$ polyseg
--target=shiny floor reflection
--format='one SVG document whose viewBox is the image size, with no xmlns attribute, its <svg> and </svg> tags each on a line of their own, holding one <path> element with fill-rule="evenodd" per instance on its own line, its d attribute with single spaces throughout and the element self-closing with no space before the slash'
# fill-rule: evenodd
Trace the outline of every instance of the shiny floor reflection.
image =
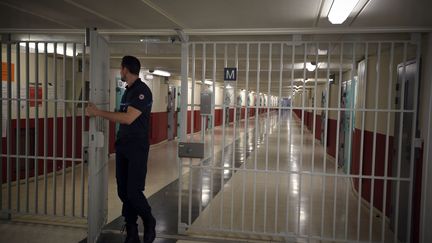
<svg viewBox="0 0 432 243">
<path fill-rule="evenodd" d="M 233 157 L 206 163 L 217 167 L 222 164 L 229 169 L 222 171 L 198 168 L 192 170 L 192 177 L 202 177 L 201 183 L 192 185 L 201 195 L 200 206 L 204 205 L 199 211 L 199 217 L 192 223 L 188 233 L 193 234 L 209 234 L 225 237 L 252 238 L 271 240 L 289 240 L 300 241 L 304 239 L 315 240 L 322 239 L 326 242 L 339 241 L 378 241 L 393 242 L 393 235 L 387 222 L 382 220 L 376 212 L 370 212 L 369 206 L 360 202 L 352 189 L 351 179 L 344 177 L 336 177 L 331 175 L 344 175 L 343 169 L 338 169 L 333 159 L 326 155 L 322 145 L 318 140 L 313 139 L 313 134 L 306 130 L 301 131 L 301 122 L 288 112 L 283 113 L 281 119 L 277 120 L 277 113 L 273 112 L 269 120 L 263 120 L 254 132 L 264 135 L 257 139 L 256 150 L 248 149 L 255 146 L 252 135 L 246 140 L 239 142 L 245 149 L 234 155 L 244 159 L 234 167 L 230 166 Z M 209 193 L 215 185 L 223 185 L 223 190 L 212 197 Z M 218 174 L 224 175 L 224 180 L 216 181 L 208 179 Z M 183 187 L 186 194 L 188 187 L 187 182 Z M 253 234 L 266 233 L 268 237 Z M 187 215 L 187 211 L 181 213 Z"/>
</svg>

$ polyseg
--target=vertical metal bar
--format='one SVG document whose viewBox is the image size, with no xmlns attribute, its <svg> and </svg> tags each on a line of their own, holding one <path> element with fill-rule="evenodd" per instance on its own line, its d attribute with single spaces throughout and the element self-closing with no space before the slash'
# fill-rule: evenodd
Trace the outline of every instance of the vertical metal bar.
<svg viewBox="0 0 432 243">
<path fill-rule="evenodd" d="M 75 162 L 76 154 L 75 156 L 76 150 L 76 135 L 75 137 L 76 131 L 76 103 L 74 102 L 76 98 L 75 91 L 75 83 L 76 79 L 75 75 L 76 71 L 75 68 L 76 68 L 75 64 L 76 60 L 75 55 L 76 57 L 76 43 L 73 43 L 73 47 L 72 66 L 72 98 L 73 102 L 71 103 L 72 107 L 72 156 L 71 154 L 72 162 L 72 185 L 71 196 L 72 204 L 71 208 L 72 212 L 72 216 L 75 216 L 75 182 L 76 178 L 75 173 Z"/>
<path fill-rule="evenodd" d="M 192 43 L 192 83 L 191 104 L 192 102 L 191 109 L 191 132 L 189 137 L 189 141 L 193 141 L 194 139 L 193 134 L 194 134 L 193 130 L 194 124 L 194 118 L 193 120 L 194 114 L 194 110 L 195 88 L 195 58 L 195 43 Z M 189 192 L 188 213 L 188 225 L 192 225 L 192 182 L 193 172 L 192 163 L 192 159 L 189 159 Z"/>
<path fill-rule="evenodd" d="M 305 95 L 305 86 L 303 83 L 302 91 L 301 122 L 301 134 L 300 165 L 298 177 L 299 177 L 298 189 L 299 187 L 298 194 L 298 204 L 297 211 L 298 209 L 297 220 L 297 234 L 300 234 L 300 226 L 301 204 L 302 183 L 303 165 L 303 159 L 304 137 L 304 117 Z M 304 57 L 303 76 L 303 80 L 307 79 L 306 78 L 306 71 L 307 49 L 307 43 L 304 43 Z"/>
<path fill-rule="evenodd" d="M 266 142 L 265 159 L 265 164 L 266 162 L 265 168 L 266 178 L 264 196 L 264 232 L 266 232 L 267 220 L 267 191 L 268 183 L 267 179 L 268 173 L 268 149 L 269 133 L 270 121 L 269 112 L 269 108 L 268 99 L 267 101 L 267 107 L 266 112 L 267 110 L 267 116 L 265 130 L 266 128 L 265 135 Z M 270 95 L 271 80 L 272 64 L 272 45 L 270 42 L 269 47 L 269 64 L 268 69 L 269 67 L 268 74 L 268 88 L 267 99 Z"/>
<path fill-rule="evenodd" d="M 407 49 L 407 44 L 405 41 L 404 45 L 403 56 L 403 68 L 402 79 L 400 84 L 401 90 L 401 105 L 399 110 L 400 114 L 398 144 L 398 153 L 397 176 L 396 181 L 397 179 L 396 199 L 395 216 L 394 239 L 395 243 L 399 240 L 397 236 L 399 229 L 399 208 L 400 186 L 401 173 L 402 153 L 402 147 L 403 123 L 404 115 L 405 97 L 405 93 L 406 71 Z"/>
<path fill-rule="evenodd" d="M 202 92 L 205 85 L 206 67 L 206 44 L 202 44 L 202 70 L 201 83 L 202 81 L 201 92 Z M 202 200 L 203 186 L 203 169 L 202 164 L 203 166 L 203 160 L 201 160 L 200 163 L 200 184 L 201 182 L 200 188 L 200 192 L 199 209 L 199 213 L 200 215 L 203 209 Z M 205 142 L 204 139 L 204 134 L 205 128 L 203 124 L 204 118 L 200 110 L 201 124 L 201 129 L 200 134 L 201 132 L 201 142 Z M 193 96 L 192 99 L 194 98 Z"/>
<path fill-rule="evenodd" d="M 57 173 L 57 146 L 58 141 L 57 132 L 58 127 L 57 124 L 58 116 L 57 118 L 58 90 L 57 92 L 58 87 L 57 62 L 57 47 L 58 47 L 56 42 L 54 42 L 53 65 L 54 84 L 53 90 L 54 88 L 54 104 L 53 127 L 53 162 L 52 166 L 53 171 L 52 175 L 53 185 L 53 192 L 52 196 L 53 204 L 53 215 L 57 215 L 57 195 L 56 197 L 57 187 L 56 181 Z"/>
<path fill-rule="evenodd" d="M 3 155 L 3 119 L 0 119 L 0 127 L 1 125 L 0 134 L 0 155 L 4 156 Z M 2 59 L 3 53 L 3 44 L 4 43 L 0 42 L 0 77 L 3 77 L 3 57 Z M 4 97 L 3 96 L 3 82 L 2 85 L 2 92 L 0 92 L 0 117 L 3 118 L 3 101 Z M 3 185 L 3 169 L 4 171 L 3 164 L 3 157 L 1 157 L 0 166 L 0 181 Z M 3 190 L 4 189 L 0 190 L 0 211 L 3 210 Z M 0 80 L 1 82 L 4 80 Z"/>
<path fill-rule="evenodd" d="M 214 141 L 215 133 L 214 134 L 215 126 L 215 107 L 216 85 L 216 69 L 217 65 L 216 52 L 216 43 L 213 43 L 213 71 L 212 75 L 213 79 L 212 92 L 213 92 L 211 98 L 212 102 L 211 119 L 212 124 L 211 133 L 211 159 L 212 167 L 216 167 L 215 158 L 215 139 Z M 210 191 L 210 197 L 212 201 L 213 199 L 213 190 L 214 184 L 213 173 L 213 169 L 211 169 L 211 173 L 210 184 L 211 184 Z M 210 229 L 213 216 L 213 211 L 212 207 L 209 207 L 210 221 Z"/>
<path fill-rule="evenodd" d="M 225 160 L 225 138 L 226 108 L 225 100 L 227 96 L 227 89 L 224 81 L 223 97 L 222 106 L 222 155 L 222 159 L 221 163 L 222 167 L 221 176 L 222 174 L 223 176 L 226 165 Z M 221 200 L 219 220 L 220 220 L 220 228 L 222 228 L 223 222 L 223 211 L 224 197 L 224 193 L 221 193 Z M 224 49 L 224 67 L 225 69 L 228 65 L 228 48 L 227 44 L 225 44 Z M 222 175 L 221 177 L 221 191 L 222 191 L 224 183 L 224 179 Z M 230 106 L 228 103 L 228 110 Z M 229 114 L 229 109 L 228 111 L 228 116 Z M 228 121 L 229 123 L 229 118 Z"/>
<path fill-rule="evenodd" d="M 292 106 L 293 108 L 294 90 L 294 76 L 295 68 L 294 70 L 295 58 L 295 45 L 296 44 L 292 43 L 291 50 L 292 53 L 291 58 L 291 94 L 289 116 L 288 128 L 289 134 L 289 140 L 288 145 L 289 155 L 291 155 L 292 151 L 291 147 L 292 141 L 292 137 L 293 115 L 293 111 Z M 286 212 L 286 232 L 288 235 L 289 229 L 289 220 L 290 216 L 289 212 L 290 204 L 290 190 L 289 192 L 290 184 L 290 180 L 292 175 L 293 177 L 293 172 L 290 166 L 286 169 L 288 170 L 287 181 L 287 194 L 286 201 L 287 199 Z"/>
<path fill-rule="evenodd" d="M 233 88 L 234 88 L 234 111 L 233 132 L 233 140 L 232 147 L 233 145 L 232 154 L 232 175 L 234 175 L 235 169 L 235 156 L 236 150 L 237 130 L 236 126 L 237 124 L 237 94 L 238 88 L 236 83 Z M 233 230 L 234 214 L 234 187 L 232 187 L 231 204 L 231 218 L 230 229 Z M 238 71 L 238 44 L 236 44 L 235 49 L 235 65 Z"/>
<path fill-rule="evenodd" d="M 324 148 L 324 153 L 323 162 L 324 166 L 323 171 L 326 175 L 327 173 L 327 140 L 328 122 L 329 118 L 328 117 L 329 100 L 330 90 L 330 74 L 331 52 L 331 45 L 332 44 L 328 43 L 327 54 L 327 74 L 326 81 L 327 79 L 326 85 L 325 110 L 321 112 L 323 113 L 321 114 L 325 113 L 324 137 L 323 136 L 324 141 L 322 142 L 324 145 L 323 150 Z M 321 237 L 324 237 L 324 209 L 326 198 L 324 195 L 325 193 L 327 176 L 323 176 L 322 195 L 321 219 Z M 321 116 L 321 119 L 323 119 L 323 116 Z"/>
<path fill-rule="evenodd" d="M 268 77 L 267 104 L 267 121 L 268 123 L 270 118 L 269 114 L 270 110 L 268 102 L 269 98 L 271 94 L 270 92 L 271 92 L 272 65 L 272 44 L 269 44 L 269 64 L 268 69 L 269 67 L 268 73 Z M 266 171 L 268 171 L 268 149 L 269 131 L 269 127 L 271 126 L 266 126 L 266 133 L 265 131 L 266 137 Z"/>
<path fill-rule="evenodd" d="M 354 95 L 352 95 L 352 101 L 350 102 L 351 106 L 349 110 L 350 114 L 349 125 L 349 147 L 348 145 L 349 150 L 352 150 L 353 121 L 354 105 Z M 348 211 L 349 207 L 349 186 L 347 186 L 346 189 L 346 200 L 345 207 L 346 205 L 345 212 L 346 212 L 345 217 L 345 240 L 349 239 L 348 238 L 348 221 L 349 215 Z M 351 82 L 351 86 L 355 85 L 354 84 L 354 73 L 356 70 L 356 42 L 352 43 L 352 61 Z M 351 173 L 351 151 L 348 160 L 347 172 L 349 176 Z M 352 178 L 348 177 L 348 182 L 346 183 L 350 184 Z"/>
<path fill-rule="evenodd" d="M 187 40 L 182 42 L 181 57 L 181 92 L 182 96 L 181 103 L 180 126 L 180 134 L 178 134 L 180 137 L 180 141 L 183 142 L 187 141 L 187 122 L 188 100 L 188 74 L 189 64 L 188 66 L 189 61 L 188 56 L 189 58 L 189 44 Z M 179 182 L 178 193 L 179 191 L 178 210 L 178 225 L 180 225 L 181 221 L 182 202 L 181 197 L 182 199 L 182 180 L 183 174 L 182 176 L 183 160 L 178 157 Z"/>
<path fill-rule="evenodd" d="M 34 180 L 34 195 L 35 193 L 34 199 L 35 199 L 34 203 L 35 209 L 34 211 L 37 215 L 38 211 L 39 190 L 38 188 L 39 178 L 38 180 L 39 172 L 39 117 L 39 63 L 39 43 L 36 42 L 35 45 L 35 89 L 34 96 L 35 112 L 35 116 L 34 120 L 35 128 L 34 146 L 35 150 L 34 153 L 35 157 Z"/>
<path fill-rule="evenodd" d="M 373 240 L 372 239 L 373 220 L 374 202 L 375 180 L 375 176 L 376 154 L 376 143 L 377 129 L 378 115 L 377 111 L 374 111 L 374 122 L 373 141 L 372 164 L 372 172 L 371 187 L 371 191 L 369 219 L 369 241 Z M 379 85 L 380 80 L 380 76 L 381 54 L 381 42 L 379 42 L 378 45 L 378 51 L 376 69 L 375 92 L 375 110 L 379 109 L 378 108 L 378 103 L 380 84 Z"/>
<path fill-rule="evenodd" d="M 386 220 L 384 220 L 386 216 L 387 205 L 387 189 L 388 175 L 389 153 L 390 145 L 389 147 L 390 132 L 390 128 L 391 112 L 387 112 L 386 136 L 385 155 L 384 179 L 383 196 L 383 206 L 382 204 L 383 209 L 382 211 L 383 215 L 383 219 L 381 225 L 381 242 L 385 242 L 385 230 Z M 390 50 L 389 77 L 388 93 L 387 108 L 389 111 L 392 107 L 392 101 L 393 93 L 392 95 L 393 87 L 393 76 L 394 54 L 394 41 L 391 44 Z"/>
<path fill-rule="evenodd" d="M 191 110 L 191 131 L 189 139 L 189 141 L 194 141 L 194 125 L 195 107 L 195 87 L 196 79 L 195 74 L 196 70 L 195 55 L 195 43 L 193 43 L 192 46 L 192 82 L 191 105 L 192 103 Z"/>
<path fill-rule="evenodd" d="M 361 137 L 360 152 L 360 159 L 359 174 L 359 178 L 358 182 L 359 188 L 358 192 L 359 192 L 358 200 L 357 221 L 357 240 L 360 240 L 360 223 L 361 205 L 362 191 L 363 171 L 364 149 L 364 144 L 365 122 L 365 111 L 361 111 L 362 117 Z M 366 107 L 366 98 L 367 90 L 368 58 L 368 53 L 369 43 L 366 42 L 365 53 L 365 71 L 364 78 L 365 76 L 364 84 L 363 88 L 364 90 L 363 94 L 359 94 L 364 96 L 362 107 L 364 110 Z"/>
<path fill-rule="evenodd" d="M 280 65 L 279 69 L 280 69 L 279 78 L 279 82 L 278 103 L 277 102 L 278 109 L 278 116 L 277 123 L 278 121 L 277 150 L 276 172 L 280 170 L 280 126 L 282 122 L 281 119 L 281 107 L 282 105 L 280 101 L 281 101 L 282 97 L 282 89 L 284 61 L 283 59 L 284 57 L 284 43 L 280 43 Z M 278 231 L 278 224 L 279 196 L 279 184 L 280 178 L 278 178 L 277 188 L 276 190 L 275 221 L 275 233 L 279 232 Z M 287 193 L 289 193 L 288 190 Z"/>
<path fill-rule="evenodd" d="M 86 86 L 85 78 L 86 66 L 86 45 L 82 43 L 82 61 L 81 70 L 82 74 L 81 95 L 81 106 L 82 110 L 81 115 L 81 136 L 84 136 L 85 126 L 86 122 L 85 121 L 85 115 L 84 102 L 87 96 L 86 91 L 87 93 Z M 84 160 L 85 154 L 84 156 L 85 151 L 84 147 L 81 147 L 81 179 L 81 211 L 81 217 L 84 217 L 85 204 L 84 200 L 85 196 L 84 179 Z M 57 101 L 54 102 L 57 103 Z"/>
<path fill-rule="evenodd" d="M 62 148 L 62 215 L 65 216 L 66 210 L 66 162 L 65 158 L 67 157 L 66 152 L 66 128 L 67 112 L 66 114 L 67 109 L 67 105 L 66 98 L 67 94 L 66 73 L 66 61 L 67 43 L 63 43 L 63 97 L 63 113 L 62 142 L 63 147 Z"/>
<path fill-rule="evenodd" d="M 336 225 L 337 205 L 336 207 L 337 198 L 338 176 L 337 177 L 338 171 L 339 151 L 339 141 L 341 112 L 340 110 L 341 106 L 341 96 L 342 80 L 343 82 L 342 76 L 343 52 L 344 48 L 343 47 L 343 43 L 341 43 L 340 46 L 340 52 L 339 71 L 339 75 L 338 96 L 338 107 L 337 105 L 338 111 L 337 122 L 336 143 L 336 150 L 335 169 L 334 167 L 335 172 L 334 179 L 335 180 L 334 187 L 334 193 L 333 214 L 333 225 L 332 230 L 333 228 L 332 237 L 335 238 L 336 236 Z"/>
<path fill-rule="evenodd" d="M 20 53 L 21 49 L 20 47 L 20 43 L 16 43 L 16 93 L 17 103 L 16 110 L 17 114 L 16 119 L 16 156 L 16 208 L 17 212 L 20 212 L 20 199 L 21 165 L 21 156 L 20 158 L 21 152 L 21 100 L 22 98 L 20 94 L 21 86 L 21 70 Z M 2 183 L 1 179 L 0 183 Z M 0 63 L 1 66 L 1 60 Z M 0 73 L 1 75 L 1 70 Z M 1 140 L 1 135 L 0 138 Z"/>
<path fill-rule="evenodd" d="M 30 130 L 29 132 L 30 124 L 30 91 L 29 93 L 30 85 L 30 57 L 29 55 L 30 51 L 29 46 L 29 42 L 26 42 L 26 100 L 26 134 L 25 154 L 29 156 L 30 144 Z M 28 213 L 29 211 L 29 163 L 28 156 L 26 156 L 25 159 L 25 167 L 26 173 L 25 177 L 26 197 L 26 208 L 25 212 Z"/>
<path fill-rule="evenodd" d="M 254 155 L 254 178 L 253 183 L 254 181 L 253 196 L 253 210 L 252 215 L 253 213 L 252 226 L 252 231 L 255 232 L 256 216 L 256 185 L 257 165 L 257 161 L 258 139 L 258 133 L 259 125 L 258 120 L 259 116 L 260 96 L 259 97 L 260 87 L 260 72 L 261 62 L 260 58 L 261 54 L 261 43 L 258 43 L 257 58 L 257 87 L 256 96 L 255 111 L 255 128 Z"/>
<path fill-rule="evenodd" d="M 201 45 L 203 45 L 202 54 L 202 74 L 201 78 L 202 84 L 202 90 L 204 86 L 205 87 L 206 68 L 206 45 L 205 43 Z M 205 123 L 206 125 L 205 121 L 207 118 L 207 117 L 202 115 L 200 111 L 201 121 L 201 142 L 204 142 L 205 130 L 206 130 Z M 203 90 L 200 91 L 203 92 Z"/>
<path fill-rule="evenodd" d="M 220 228 L 222 228 L 223 222 L 223 215 L 224 195 L 223 191 L 224 185 L 224 171 L 226 166 L 225 163 L 225 138 L 226 118 L 226 106 L 225 101 L 227 94 L 227 89 L 224 81 L 223 98 L 222 104 L 223 112 L 222 110 L 223 115 L 222 120 L 222 154 L 221 163 L 222 167 L 221 176 L 221 194 L 220 215 Z M 224 68 L 227 68 L 227 44 L 225 44 L 224 47 Z M 229 108 L 229 103 L 228 106 Z"/>
<path fill-rule="evenodd" d="M 319 67 L 318 58 L 318 52 L 319 44 L 315 42 L 315 60 L 316 66 L 314 74 L 315 74 L 314 91 L 314 96 L 313 113 L 313 117 L 312 138 L 312 155 L 311 160 L 312 168 L 311 166 L 310 185 L 314 184 L 313 183 L 313 180 L 315 168 L 315 154 L 316 132 L 316 123 L 317 109 L 316 111 L 317 105 L 317 87 L 318 71 Z M 314 196 L 311 189 L 309 192 L 310 201 L 309 206 L 310 221 L 313 222 L 313 196 Z M 312 236 L 312 224 L 309 224 L 308 230 L 309 228 L 308 236 Z M 304 85 L 306 85 L 306 80 L 305 78 Z"/>
<path fill-rule="evenodd" d="M 250 60 L 250 47 L 248 42 L 246 45 L 246 74 L 245 78 L 246 78 L 245 100 L 246 104 L 245 113 L 245 119 L 244 140 L 244 154 L 243 169 L 246 170 L 247 154 L 249 127 L 249 118 L 248 114 L 249 110 L 249 82 Z M 246 171 L 242 171 L 242 182 L 243 186 L 242 195 L 242 214 L 241 218 L 242 226 L 242 231 L 244 231 L 245 221 L 245 202 L 246 182 L 245 184 L 246 178 Z"/>
<path fill-rule="evenodd" d="M 410 163 L 410 169 L 409 192 L 409 197 L 408 214 L 407 237 L 405 241 L 410 242 L 411 238 L 412 208 L 413 188 L 413 184 L 414 168 L 413 166 L 415 162 L 414 159 L 415 150 L 414 143 L 416 136 L 417 119 L 418 107 L 418 93 L 420 70 L 421 43 L 422 42 L 418 41 L 416 47 L 417 51 L 416 56 L 416 72 L 415 76 L 414 97 L 414 112 L 412 120 L 413 121 L 412 128 L 411 148 Z"/>
<path fill-rule="evenodd" d="M 48 44 L 44 43 L 45 68 L 45 70 L 44 75 L 45 73 L 44 82 L 44 96 L 43 94 L 44 100 L 44 146 L 43 144 L 44 152 L 44 208 L 43 213 L 47 215 L 47 194 L 48 190 L 47 179 L 47 167 L 48 145 L 48 113 L 48 49 Z"/>
<path fill-rule="evenodd" d="M 7 136 L 7 193 L 8 197 L 7 204 L 7 208 L 9 211 L 12 210 L 12 200 L 11 181 L 12 177 L 11 172 L 12 168 L 11 163 L 11 150 L 12 142 L 11 138 L 12 132 L 12 107 L 11 109 L 12 101 L 12 55 L 11 44 L 10 41 L 7 45 L 7 99 L 8 97 L 7 104 L 7 128 L 6 132 Z"/>
</svg>

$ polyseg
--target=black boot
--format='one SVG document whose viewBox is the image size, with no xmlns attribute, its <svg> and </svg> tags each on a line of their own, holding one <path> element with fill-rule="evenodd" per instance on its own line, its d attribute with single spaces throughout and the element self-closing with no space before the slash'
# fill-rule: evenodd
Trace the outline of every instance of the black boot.
<svg viewBox="0 0 432 243">
<path fill-rule="evenodd" d="M 143 243 L 151 243 L 155 240 L 156 236 L 156 232 L 155 229 L 156 225 L 156 221 L 154 217 L 152 215 L 147 221 L 143 221 L 144 223 L 144 232 Z"/>
<path fill-rule="evenodd" d="M 137 224 L 126 224 L 125 226 L 127 235 L 125 241 L 125 243 L 141 243 L 139 238 Z"/>
</svg>

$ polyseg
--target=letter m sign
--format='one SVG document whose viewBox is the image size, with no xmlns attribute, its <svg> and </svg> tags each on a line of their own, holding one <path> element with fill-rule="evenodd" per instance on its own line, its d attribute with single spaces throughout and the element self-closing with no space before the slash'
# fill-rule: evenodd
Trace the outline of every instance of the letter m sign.
<svg viewBox="0 0 432 243">
<path fill-rule="evenodd" d="M 237 79 L 237 68 L 224 68 L 224 81 L 236 81 Z"/>
</svg>

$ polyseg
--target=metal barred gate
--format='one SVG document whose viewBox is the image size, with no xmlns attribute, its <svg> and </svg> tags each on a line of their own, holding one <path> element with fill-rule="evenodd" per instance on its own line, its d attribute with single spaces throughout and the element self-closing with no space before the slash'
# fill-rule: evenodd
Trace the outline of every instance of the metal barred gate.
<svg viewBox="0 0 432 243">
<path fill-rule="evenodd" d="M 106 41 L 94 31 L 89 31 L 89 47 L 82 42 L 47 41 L 4 41 L 0 43 L 1 53 L 0 57 L 2 80 L 1 107 L 0 174 L 2 186 L 0 193 L 0 213 L 2 219 L 72 225 L 89 228 L 88 241 L 95 242 L 106 220 L 107 206 L 107 172 L 108 154 L 107 147 L 108 129 L 107 122 L 96 118 L 87 119 L 84 109 L 89 99 L 101 108 L 109 109 L 108 71 L 109 67 L 109 53 Z"/>
<path fill-rule="evenodd" d="M 420 45 L 416 38 L 396 40 L 342 41 L 184 42 L 182 46 L 182 103 L 180 124 L 181 144 L 179 148 L 179 203 L 178 226 L 181 233 L 193 235 L 206 235 L 215 237 L 286 241 L 357 242 L 412 242 L 414 180 L 416 163 L 417 102 L 418 98 Z M 236 81 L 224 81 L 225 68 L 237 68 Z M 204 144 L 204 158 L 187 158 L 203 152 L 197 144 Z"/>
</svg>

